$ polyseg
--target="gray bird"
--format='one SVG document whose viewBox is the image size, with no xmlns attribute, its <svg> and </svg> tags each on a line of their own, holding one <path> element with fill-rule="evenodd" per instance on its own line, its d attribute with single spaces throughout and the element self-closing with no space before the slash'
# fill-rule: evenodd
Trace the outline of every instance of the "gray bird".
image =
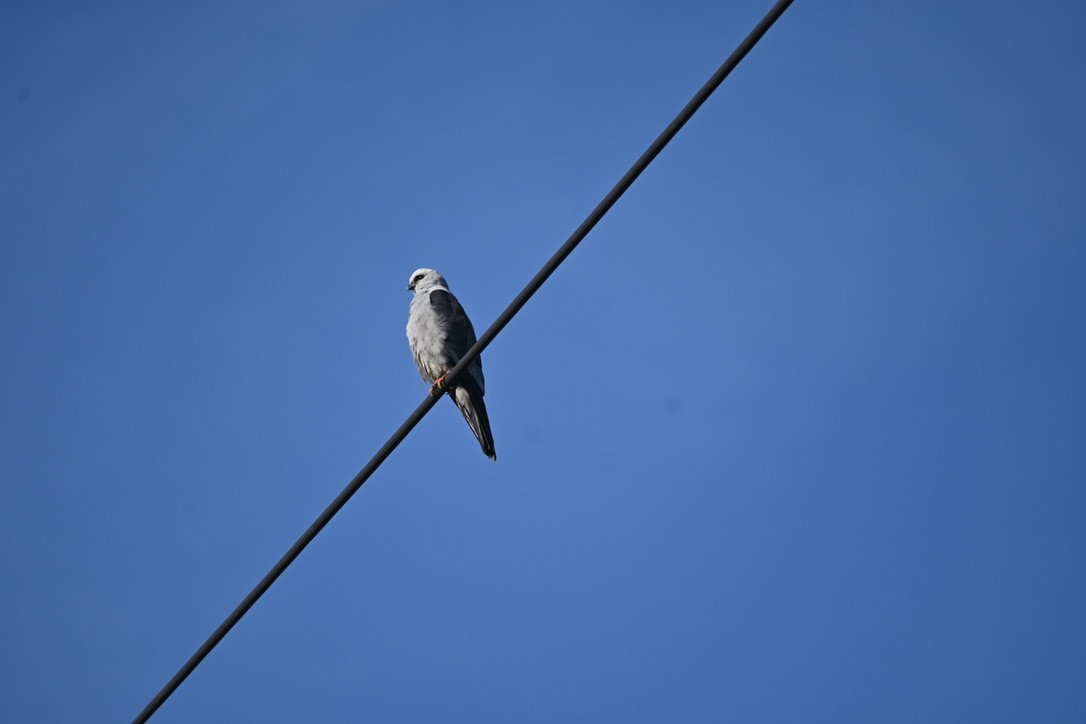
<svg viewBox="0 0 1086 724">
<path fill-rule="evenodd" d="M 485 386 L 481 360 L 478 356 L 458 377 L 449 389 L 444 390 L 444 378 L 475 343 L 476 337 L 472 324 L 440 273 L 432 269 L 422 268 L 412 273 L 407 289 L 414 292 L 406 331 L 416 365 L 423 379 L 432 385 L 431 394 L 448 393 L 458 407 L 481 446 L 483 452 L 492 460 L 496 460 L 493 437 L 484 401 Z"/>
</svg>

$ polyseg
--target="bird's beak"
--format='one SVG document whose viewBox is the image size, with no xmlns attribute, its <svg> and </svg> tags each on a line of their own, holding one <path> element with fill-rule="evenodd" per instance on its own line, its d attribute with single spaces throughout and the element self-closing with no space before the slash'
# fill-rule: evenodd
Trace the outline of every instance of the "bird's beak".
<svg viewBox="0 0 1086 724">
<path fill-rule="evenodd" d="M 407 286 L 407 290 L 412 291 L 416 290 L 415 289 L 415 285 L 413 284 L 408 284 Z"/>
</svg>

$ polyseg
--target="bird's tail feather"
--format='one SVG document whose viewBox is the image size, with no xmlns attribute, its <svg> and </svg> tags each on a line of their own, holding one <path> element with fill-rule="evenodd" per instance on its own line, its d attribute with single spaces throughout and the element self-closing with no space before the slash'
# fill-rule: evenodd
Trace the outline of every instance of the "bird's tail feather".
<svg viewBox="0 0 1086 724">
<path fill-rule="evenodd" d="M 493 437 L 486 408 L 481 391 L 473 385 L 457 386 L 451 393 L 453 399 L 480 444 L 484 454 L 492 460 L 496 460 Z"/>
</svg>

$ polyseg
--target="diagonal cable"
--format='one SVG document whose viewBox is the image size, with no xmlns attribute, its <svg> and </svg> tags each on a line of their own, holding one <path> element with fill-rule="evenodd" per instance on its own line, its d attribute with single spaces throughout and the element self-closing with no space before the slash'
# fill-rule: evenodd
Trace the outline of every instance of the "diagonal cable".
<svg viewBox="0 0 1086 724">
<path fill-rule="evenodd" d="M 476 343 L 445 378 L 447 386 L 486 348 L 610 209 L 791 4 L 793 0 L 779 0 L 763 18 L 603 199 L 487 330 L 481 335 Z M 441 397 L 428 395 L 418 407 L 242 601 L 137 716 L 134 722 L 146 722 L 225 636 L 358 490 L 431 409 Z"/>
</svg>

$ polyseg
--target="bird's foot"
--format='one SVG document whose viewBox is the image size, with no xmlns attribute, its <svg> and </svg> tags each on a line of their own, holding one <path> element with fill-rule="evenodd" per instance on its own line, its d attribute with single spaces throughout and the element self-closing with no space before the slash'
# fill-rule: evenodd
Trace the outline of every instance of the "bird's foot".
<svg viewBox="0 0 1086 724">
<path fill-rule="evenodd" d="M 433 384 L 429 393 L 433 396 L 440 396 L 444 391 L 444 387 L 445 375 L 441 375 Z"/>
</svg>

